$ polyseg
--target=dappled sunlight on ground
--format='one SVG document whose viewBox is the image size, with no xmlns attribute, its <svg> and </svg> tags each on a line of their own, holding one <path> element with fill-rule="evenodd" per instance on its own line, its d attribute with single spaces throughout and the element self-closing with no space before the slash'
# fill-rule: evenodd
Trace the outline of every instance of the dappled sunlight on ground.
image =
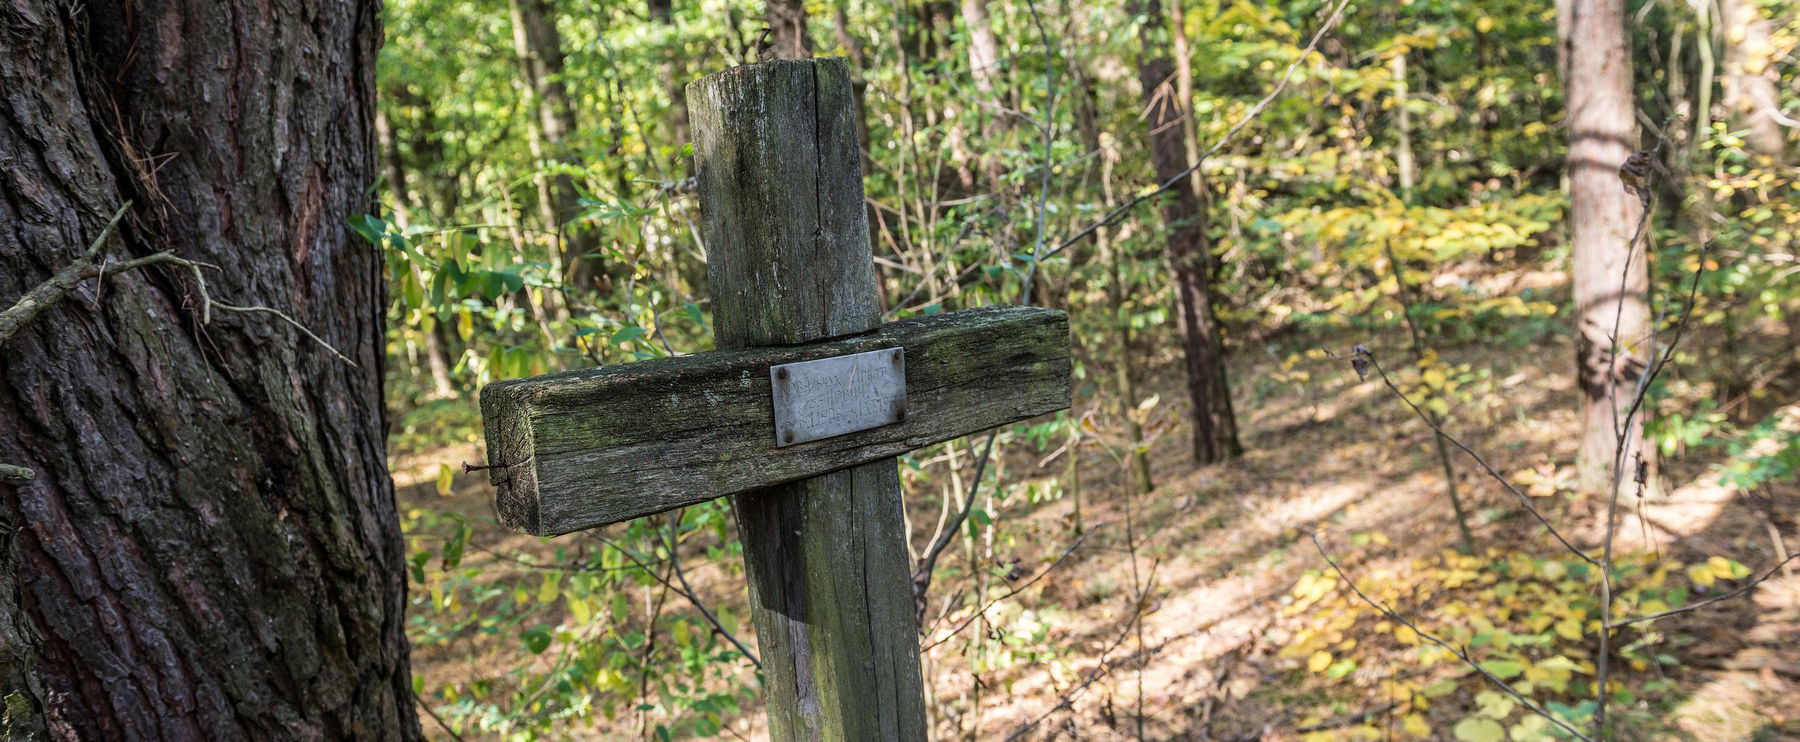
<svg viewBox="0 0 1800 742">
<path fill-rule="evenodd" d="M 1328 545 L 1369 544 L 1343 565 L 1355 576 L 1441 553 L 1456 546 L 1456 532 L 1429 430 L 1376 380 L 1359 381 L 1342 360 L 1317 360 L 1305 382 L 1257 387 L 1279 361 L 1244 352 L 1234 373 L 1241 398 L 1262 387 L 1267 396 L 1240 407 L 1248 454 L 1231 464 L 1196 468 L 1186 461 L 1185 431 L 1175 428 L 1151 449 L 1155 492 L 1130 499 L 1128 511 L 1119 463 L 1101 450 L 1083 449 L 1081 502 L 1085 539 L 1041 579 L 972 620 L 977 607 L 1006 593 L 1012 583 L 991 576 L 984 591 L 962 545 L 946 552 L 927 612 L 926 665 L 936 732 L 941 738 L 999 739 L 1030 726 L 1021 739 L 1134 739 L 1140 686 L 1145 739 L 1290 739 L 1327 694 L 1274 653 L 1292 631 L 1280 613 L 1300 575 L 1325 566 L 1306 535 L 1322 529 Z M 1795 723 L 1791 700 L 1800 681 L 1800 582 L 1788 577 L 1755 591 L 1755 610 L 1722 605 L 1669 623 L 1672 633 L 1692 631 L 1697 641 L 1678 649 L 1696 658 L 1671 673 L 1686 691 L 1675 717 L 1693 739 L 1776 739 L 1753 734 Z M 1551 336 L 1527 353 L 1499 346 L 1444 351 L 1446 360 L 1490 371 L 1491 383 L 1477 399 L 1455 409 L 1445 426 L 1505 473 L 1566 468 L 1574 452 L 1577 427 L 1566 340 Z M 1620 526 L 1621 546 L 1691 555 L 1730 554 L 1756 569 L 1768 562 L 1768 527 L 1741 494 L 1722 487 L 1700 464 L 1682 464 L 1664 502 L 1626 504 L 1631 514 Z M 460 462 L 479 463 L 477 449 L 462 446 L 394 462 L 404 506 L 456 511 L 476 525 L 469 560 L 485 563 L 493 580 L 535 580 L 529 570 L 497 560 L 492 552 L 549 555 L 580 537 L 546 541 L 502 532 L 490 522 L 485 478 L 460 473 Z M 1016 583 L 1040 572 L 1075 542 L 1073 497 L 1031 503 L 1016 498 L 996 506 L 1005 537 L 993 546 L 995 563 L 1017 562 Z M 1550 542 L 1509 493 L 1456 454 L 1457 480 L 1480 546 L 1554 555 Z M 496 648 L 477 644 L 418 652 L 414 667 L 434 686 L 489 670 L 469 658 Z M 696 557 L 689 559 L 689 578 L 707 601 L 743 614 L 743 580 Z M 949 478 L 940 474 L 915 488 L 908 500 L 915 547 L 932 534 Z M 1548 490 L 1534 500 L 1558 526 L 1589 547 L 1598 537 L 1572 524 L 1590 521 L 1594 505 Z M 1065 466 L 1021 449 L 997 464 L 1010 482 L 1056 480 Z M 1033 626 L 1043 628 L 1042 642 L 991 656 L 977 678 L 970 642 L 998 643 Z M 761 738 L 761 716 L 750 708 L 728 721 L 734 736 Z M 1135 576 L 1155 578 L 1138 627 L 1133 625 Z M 1181 398 L 1167 358 L 1154 371 L 1163 400 Z M 435 494 L 439 463 L 458 467 L 450 497 Z M 603 724 L 580 734 L 625 735 L 627 727 Z M 1351 674 L 1342 688 L 1368 690 L 1376 681 Z M 1394 350 L 1385 365 L 1411 372 Z M 1706 627 L 1729 618 L 1721 637 Z"/>
</svg>

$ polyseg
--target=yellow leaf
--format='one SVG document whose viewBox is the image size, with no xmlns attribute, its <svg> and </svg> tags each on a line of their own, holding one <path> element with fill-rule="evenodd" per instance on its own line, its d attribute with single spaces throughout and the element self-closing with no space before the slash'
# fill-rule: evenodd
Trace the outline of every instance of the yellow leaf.
<svg viewBox="0 0 1800 742">
<path fill-rule="evenodd" d="M 565 598 L 571 617 L 577 626 L 585 626 L 592 617 L 592 609 L 589 602 L 586 598 L 578 598 L 572 595 L 566 595 Z"/>
<path fill-rule="evenodd" d="M 1401 724 L 1402 731 L 1409 736 L 1415 738 L 1425 738 L 1430 736 L 1431 732 L 1430 726 L 1421 714 L 1414 713 L 1404 717 Z"/>
<path fill-rule="evenodd" d="M 1552 582 L 1560 580 L 1568 574 L 1568 568 L 1563 562 L 1554 560 L 1548 560 L 1540 567 L 1539 572 L 1544 579 Z"/>
<path fill-rule="evenodd" d="M 440 496 L 448 496 L 451 494 L 454 475 L 454 470 L 447 464 L 440 464 L 436 485 L 436 490 Z"/>
<path fill-rule="evenodd" d="M 1458 723 L 1453 730 L 1455 738 L 1464 742 L 1503 742 L 1506 735 L 1505 728 L 1498 722 L 1491 719 L 1480 717 L 1469 717 Z"/>
<path fill-rule="evenodd" d="M 1714 573 L 1710 566 L 1705 564 L 1697 564 L 1687 568 L 1686 573 L 1689 578 L 1695 585 L 1704 586 L 1710 586 L 1714 584 L 1716 578 Z"/>
<path fill-rule="evenodd" d="M 1428 698 L 1435 698 L 1448 695 L 1456 690 L 1457 684 L 1454 679 L 1447 679 L 1432 684 L 1420 689 L 1420 694 Z"/>
<path fill-rule="evenodd" d="M 1307 663 L 1308 668 L 1311 672 L 1318 673 L 1323 672 L 1331 663 L 1333 657 L 1331 653 L 1323 651 L 1318 651 L 1311 655 Z"/>
<path fill-rule="evenodd" d="M 559 594 L 560 586 L 560 573 L 556 571 L 547 572 L 536 596 L 539 603 L 549 603 L 554 601 Z"/>
<path fill-rule="evenodd" d="M 1489 16 L 1484 15 L 1476 20 L 1476 27 L 1479 33 L 1486 33 L 1491 32 L 1495 24 L 1494 20 Z"/>
<path fill-rule="evenodd" d="M 1565 619 L 1555 624 L 1555 632 L 1563 638 L 1572 641 L 1580 641 L 1582 638 L 1582 626 L 1580 621 L 1573 619 Z"/>
<path fill-rule="evenodd" d="M 1550 730 L 1551 726 L 1549 720 L 1534 714 L 1523 717 L 1520 722 L 1512 726 L 1510 730 L 1511 737 L 1514 742 L 1549 742 L 1555 739 Z"/>
<path fill-rule="evenodd" d="M 1710 556 L 1706 562 L 1706 566 L 1716 578 L 1723 579 L 1729 579 L 1731 575 L 1730 561 L 1720 556 Z"/>
<path fill-rule="evenodd" d="M 1440 368 L 1434 368 L 1425 369 L 1422 376 L 1423 380 L 1427 387 L 1435 389 L 1443 387 L 1446 381 L 1446 373 Z"/>
<path fill-rule="evenodd" d="M 1395 628 L 1394 633 L 1396 640 L 1401 643 L 1410 646 L 1419 644 L 1420 639 L 1416 631 L 1408 626 L 1403 625 Z"/>
<path fill-rule="evenodd" d="M 1511 697 L 1494 691 L 1482 691 L 1476 695 L 1476 702 L 1479 708 L 1478 713 L 1496 719 L 1506 719 L 1518 704 Z"/>
</svg>

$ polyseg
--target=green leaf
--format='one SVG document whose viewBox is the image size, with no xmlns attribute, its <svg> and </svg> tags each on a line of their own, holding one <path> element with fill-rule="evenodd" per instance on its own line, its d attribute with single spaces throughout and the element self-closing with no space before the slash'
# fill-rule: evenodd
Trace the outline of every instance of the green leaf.
<svg viewBox="0 0 1800 742">
<path fill-rule="evenodd" d="M 634 325 L 621 328 L 610 337 L 613 344 L 621 344 L 645 337 L 648 333 L 644 328 Z"/>
<path fill-rule="evenodd" d="M 533 628 L 521 632 L 520 637 L 528 650 L 534 654 L 539 654 L 547 649 L 551 641 L 551 635 L 543 629 Z"/>
<path fill-rule="evenodd" d="M 1481 667 L 1501 680 L 1506 680 L 1520 675 L 1524 669 L 1521 663 L 1509 660 L 1488 660 L 1480 663 Z"/>
<path fill-rule="evenodd" d="M 353 231 L 362 236 L 372 244 L 379 246 L 387 230 L 385 221 L 376 216 L 369 214 L 352 214 L 347 221 Z"/>
<path fill-rule="evenodd" d="M 458 527 L 446 541 L 442 550 L 441 569 L 447 571 L 455 568 L 459 565 L 472 531 L 467 523 L 458 519 Z"/>
</svg>

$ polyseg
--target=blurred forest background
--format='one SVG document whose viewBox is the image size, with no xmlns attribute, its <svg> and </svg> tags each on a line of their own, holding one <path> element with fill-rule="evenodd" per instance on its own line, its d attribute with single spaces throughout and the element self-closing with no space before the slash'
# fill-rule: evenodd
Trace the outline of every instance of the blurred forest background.
<svg viewBox="0 0 1800 742">
<path fill-rule="evenodd" d="M 857 76 L 871 233 L 888 318 L 1025 300 L 1069 311 L 1076 341 L 1075 407 L 998 433 L 920 451 L 901 460 L 910 526 L 926 584 L 921 627 L 931 724 L 940 739 L 1560 739 L 1608 714 L 1612 739 L 1800 739 L 1800 580 L 1782 569 L 1800 526 L 1800 281 L 1800 176 L 1791 165 L 1800 111 L 1800 11 L 1782 0 L 1399 0 L 1376 2 L 1237 0 L 772 0 L 768 1 L 388 0 L 378 78 L 382 210 L 351 225 L 383 248 L 389 273 L 388 406 L 411 570 L 408 630 L 427 735 L 468 739 L 751 739 L 763 732 L 737 539 L 726 501 L 554 541 L 507 533 L 494 523 L 485 482 L 476 393 L 492 380 L 711 349 L 707 288 L 683 87 L 703 75 L 765 57 L 845 55 Z M 1586 219 L 1569 218 L 1582 188 L 1642 219 L 1607 278 L 1647 329 L 1648 345 L 1593 342 L 1571 287 Z M 1578 50 L 1601 48 L 1572 17 L 1590 9 L 1623 45 L 1610 67 L 1628 99 L 1603 111 L 1640 155 L 1581 181 L 1569 102 L 1603 104 Z M 1641 457 L 1630 424 L 1599 436 L 1602 460 L 1584 452 L 1584 395 L 1594 354 L 1637 357 L 1619 397 L 1644 427 Z M 942 558 L 922 558 L 947 533 Z"/>
</svg>

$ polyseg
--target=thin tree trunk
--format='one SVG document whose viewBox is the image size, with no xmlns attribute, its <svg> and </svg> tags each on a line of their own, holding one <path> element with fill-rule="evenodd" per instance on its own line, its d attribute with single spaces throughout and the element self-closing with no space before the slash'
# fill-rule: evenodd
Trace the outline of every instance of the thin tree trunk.
<svg viewBox="0 0 1800 742">
<path fill-rule="evenodd" d="M 684 56 L 679 39 L 673 39 L 663 52 L 664 58 L 658 70 L 672 110 L 670 116 L 673 129 L 673 143 L 677 149 L 690 141 L 690 126 L 685 94 L 685 77 L 681 63 Z M 648 0 L 648 11 L 652 20 L 673 34 L 675 27 L 672 11 L 672 0 Z"/>
<path fill-rule="evenodd" d="M 1212 261 L 1206 233 L 1206 216 L 1192 189 L 1176 187 L 1162 197 L 1162 211 L 1168 234 L 1167 253 L 1177 292 L 1177 313 L 1182 337 L 1193 428 L 1193 454 L 1196 461 L 1209 464 L 1233 458 L 1242 452 L 1232 411 L 1222 345 L 1211 297 Z M 1159 183 L 1177 177 L 1186 167 L 1186 150 L 1174 94 L 1166 83 L 1175 72 L 1169 57 L 1161 51 L 1167 42 L 1166 25 L 1159 0 L 1143 0 L 1134 4 L 1135 13 L 1149 20 L 1140 28 L 1139 77 L 1146 106 L 1149 150 Z"/>
<path fill-rule="evenodd" d="M 1409 89 L 1407 79 L 1407 55 L 1403 52 L 1394 56 L 1390 62 L 1390 69 L 1394 79 L 1393 87 L 1396 115 L 1398 142 L 1396 153 L 1399 187 L 1403 202 L 1411 204 L 1416 179 L 1416 169 L 1412 141 L 1412 128 L 1410 114 L 1407 107 L 1409 102 Z M 1395 265 L 1397 276 L 1400 267 Z"/>
<path fill-rule="evenodd" d="M 767 0 L 765 14 L 770 32 L 770 47 L 763 52 L 765 59 L 806 59 L 812 56 L 813 43 L 807 28 L 808 16 L 804 0 Z"/>
<path fill-rule="evenodd" d="M 961 0 L 960 9 L 968 36 L 968 54 L 972 78 L 978 91 L 983 99 L 995 101 L 996 77 L 999 70 L 999 56 L 998 43 L 989 21 L 986 0 Z"/>
<path fill-rule="evenodd" d="M 1118 410 L 1127 432 L 1129 472 L 1132 480 L 1130 484 L 1134 491 L 1147 494 L 1154 488 L 1147 453 L 1144 449 L 1142 426 L 1135 415 L 1138 399 L 1134 378 L 1132 336 L 1130 320 L 1123 302 L 1126 290 L 1119 266 L 1123 258 L 1116 253 L 1103 229 L 1096 237 L 1100 249 L 1109 265 L 1110 281 L 1108 292 L 1110 313 L 1115 327 L 1114 391 L 1118 398 Z"/>
<path fill-rule="evenodd" d="M 392 220 L 404 230 L 411 224 L 408 184 L 400 149 L 386 107 L 378 104 L 374 121 L 385 183 L 388 191 L 392 196 Z"/>
<path fill-rule="evenodd" d="M 1170 4 L 1171 44 L 1174 56 L 1176 103 L 1178 107 L 1187 163 L 1197 162 L 1201 152 L 1194 112 L 1194 79 L 1192 65 L 1193 53 L 1187 37 L 1184 0 L 1173 0 Z M 1208 197 L 1202 168 L 1197 168 L 1190 174 L 1189 185 L 1202 209 L 1208 208 Z"/>
<path fill-rule="evenodd" d="M 536 180 L 539 192 L 539 212 L 545 228 L 555 233 L 568 282 L 579 290 L 604 290 L 609 287 L 603 260 L 596 254 L 599 242 L 593 230 L 570 227 L 582 211 L 573 178 L 565 173 L 550 175 L 540 169 L 555 164 L 579 164 L 568 149 L 568 139 L 576 130 L 576 119 L 563 77 L 564 61 L 561 38 L 551 0 L 511 0 L 511 10 L 515 48 L 525 80 L 529 115 L 528 138 L 534 158 L 541 164 Z"/>
<path fill-rule="evenodd" d="M 381 154 L 385 180 L 391 195 L 394 223 L 404 230 L 410 227 L 413 204 L 404 160 L 388 112 L 378 104 L 375 116 L 375 130 Z M 454 397 L 456 391 L 449 372 L 450 366 L 443 347 L 434 331 L 424 331 L 423 336 L 427 364 L 432 381 L 432 396 L 439 399 Z"/>
<path fill-rule="evenodd" d="M 1764 16 L 1755 0 L 1719 0 L 1720 16 L 1725 38 L 1724 69 L 1722 78 L 1725 105 L 1748 132 L 1744 140 L 1753 152 L 1771 157 L 1779 164 L 1784 158 L 1786 144 L 1784 129 L 1776 117 L 1780 104 L 1773 61 L 1775 50 L 1770 38 L 1772 21 Z"/>
<path fill-rule="evenodd" d="M 1640 453 L 1648 460 L 1655 454 L 1644 447 L 1643 422 L 1648 410 L 1638 412 L 1629 430 L 1620 431 L 1652 352 L 1645 239 L 1633 240 L 1643 225 L 1643 201 L 1625 189 L 1618 171 L 1637 146 L 1632 71 L 1625 31 L 1623 0 L 1591 0 L 1569 4 L 1566 94 L 1568 103 L 1573 289 L 1578 333 L 1577 364 L 1583 425 L 1578 461 L 1579 482 L 1588 492 L 1607 493 L 1614 478 L 1613 463 L 1622 434 L 1625 466 L 1634 466 Z"/>
<path fill-rule="evenodd" d="M 291 327 L 261 315 L 215 314 L 203 325 L 192 273 L 154 267 L 86 282 L 8 340 L 0 367 L 0 460 L 36 469 L 33 482 L 0 486 L 1 535 L 14 559 L 0 575 L 0 693 L 6 704 L 6 736 L 96 740 L 313 739 L 419 739 L 404 627 L 405 555 L 384 458 L 382 256 L 346 228 L 347 217 L 376 208 L 366 195 L 378 172 L 373 120 L 379 17 L 370 3 L 323 0 L 305 7 L 212 0 L 148 0 L 124 12 L 113 6 L 15 0 L 0 15 L 0 162 L 0 307 L 81 254 L 124 201 L 137 203 L 107 249 L 115 260 L 162 250 L 219 267 L 204 274 L 214 300 L 279 309 L 357 361 L 358 368 L 340 362 Z"/>
</svg>

